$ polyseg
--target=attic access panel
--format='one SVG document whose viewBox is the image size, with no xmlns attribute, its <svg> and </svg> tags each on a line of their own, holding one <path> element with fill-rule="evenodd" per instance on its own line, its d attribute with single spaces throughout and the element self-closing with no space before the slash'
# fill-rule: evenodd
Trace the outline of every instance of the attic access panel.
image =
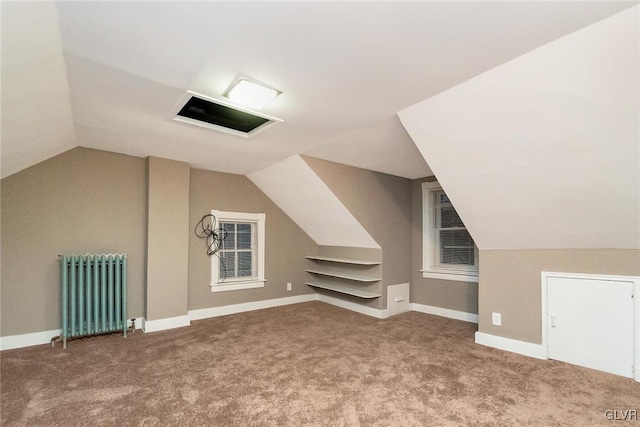
<svg viewBox="0 0 640 427">
<path fill-rule="evenodd" d="M 283 121 L 282 120 L 236 106 L 228 102 L 208 97 L 194 92 L 188 91 L 181 99 L 174 111 L 174 120 L 228 133 L 239 136 L 247 137 Z"/>
</svg>

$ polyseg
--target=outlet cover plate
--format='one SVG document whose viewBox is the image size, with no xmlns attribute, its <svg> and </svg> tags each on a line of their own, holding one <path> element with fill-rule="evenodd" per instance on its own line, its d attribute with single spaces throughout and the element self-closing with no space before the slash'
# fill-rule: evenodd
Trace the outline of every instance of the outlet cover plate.
<svg viewBox="0 0 640 427">
<path fill-rule="evenodd" d="M 492 313 L 492 324 L 497 326 L 501 326 L 501 313 L 493 312 Z"/>
</svg>

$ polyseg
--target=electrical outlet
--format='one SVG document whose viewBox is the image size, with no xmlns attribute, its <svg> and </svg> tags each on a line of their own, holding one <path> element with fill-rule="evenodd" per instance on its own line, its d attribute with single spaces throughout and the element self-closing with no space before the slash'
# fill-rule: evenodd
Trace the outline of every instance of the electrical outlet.
<svg viewBox="0 0 640 427">
<path fill-rule="evenodd" d="M 292 289 L 292 283 L 290 282 L 288 283 L 287 284 L 287 291 L 291 291 Z"/>
<path fill-rule="evenodd" d="M 497 326 L 501 326 L 501 313 L 493 312 L 492 313 L 492 324 Z"/>
</svg>

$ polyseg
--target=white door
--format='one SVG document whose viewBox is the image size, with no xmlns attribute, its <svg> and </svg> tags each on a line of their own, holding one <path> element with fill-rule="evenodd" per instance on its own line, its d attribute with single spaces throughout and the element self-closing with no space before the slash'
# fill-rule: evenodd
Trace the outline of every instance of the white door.
<svg viewBox="0 0 640 427">
<path fill-rule="evenodd" d="M 549 358 L 620 375 L 633 378 L 634 344 L 634 317 L 633 282 L 578 278 L 549 277 L 547 283 L 548 313 L 547 325 Z"/>
</svg>

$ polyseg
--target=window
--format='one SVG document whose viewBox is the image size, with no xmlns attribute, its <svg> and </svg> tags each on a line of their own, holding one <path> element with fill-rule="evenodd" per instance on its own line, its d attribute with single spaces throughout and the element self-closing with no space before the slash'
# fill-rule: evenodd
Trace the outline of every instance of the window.
<svg viewBox="0 0 640 427">
<path fill-rule="evenodd" d="M 219 292 L 223 291 L 264 287 L 265 231 L 265 214 L 242 213 L 218 211 L 211 212 L 217 220 L 217 227 L 223 231 L 226 236 L 220 245 L 218 252 L 211 257 L 211 292 Z"/>
<path fill-rule="evenodd" d="M 478 281 L 478 251 L 472 238 L 448 197 L 437 182 L 424 182 L 423 187 L 423 271 L 423 277 L 476 282 Z"/>
</svg>

